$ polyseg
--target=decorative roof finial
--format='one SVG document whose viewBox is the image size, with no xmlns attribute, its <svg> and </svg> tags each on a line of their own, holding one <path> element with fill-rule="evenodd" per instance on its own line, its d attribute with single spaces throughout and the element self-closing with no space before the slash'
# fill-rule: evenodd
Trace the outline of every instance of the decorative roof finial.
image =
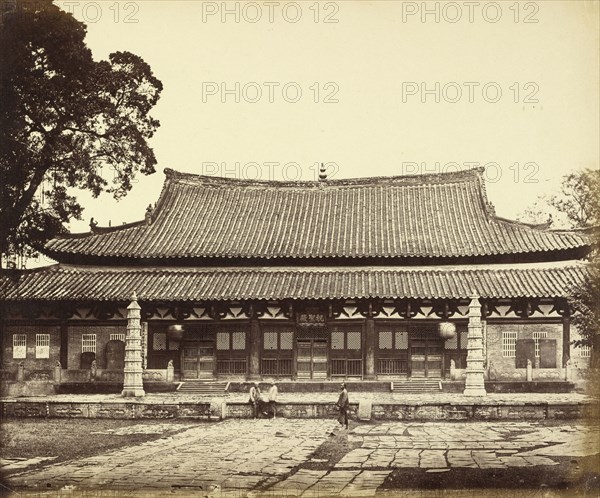
<svg viewBox="0 0 600 498">
<path fill-rule="evenodd" d="M 145 221 L 148 226 L 151 223 L 152 219 L 153 208 L 151 204 L 150 203 L 146 209 L 145 216 Z"/>
<path fill-rule="evenodd" d="M 94 232 L 98 224 L 97 221 L 95 221 L 93 217 L 90 220 L 89 226 L 92 233 L 93 232 Z"/>
<path fill-rule="evenodd" d="M 319 172 L 319 181 L 325 181 L 327 178 L 327 172 L 323 162 L 321 164 Z"/>
</svg>

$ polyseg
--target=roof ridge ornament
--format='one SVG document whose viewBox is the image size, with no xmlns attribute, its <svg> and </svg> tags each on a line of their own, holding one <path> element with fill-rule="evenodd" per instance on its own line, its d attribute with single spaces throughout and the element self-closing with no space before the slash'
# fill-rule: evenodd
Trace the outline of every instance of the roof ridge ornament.
<svg viewBox="0 0 600 498">
<path fill-rule="evenodd" d="M 145 221 L 147 225 L 150 225 L 152 221 L 153 208 L 152 204 L 149 204 L 145 212 Z"/>
<path fill-rule="evenodd" d="M 323 163 L 322 162 L 319 171 L 319 181 L 326 181 L 327 179 L 327 171 Z"/>
</svg>

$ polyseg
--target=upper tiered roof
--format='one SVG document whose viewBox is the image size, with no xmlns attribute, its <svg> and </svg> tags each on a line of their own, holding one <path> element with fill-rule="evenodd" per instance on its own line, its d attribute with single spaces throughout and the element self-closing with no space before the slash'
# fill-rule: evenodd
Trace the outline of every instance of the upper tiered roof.
<svg viewBox="0 0 600 498">
<path fill-rule="evenodd" d="M 583 234 L 542 229 L 497 217 L 486 196 L 481 168 L 454 173 L 411 176 L 331 180 L 308 182 L 252 181 L 194 175 L 165 169 L 166 178 L 157 206 L 149 219 L 128 225 L 53 239 L 46 245 L 46 253 L 60 261 L 90 258 L 154 259 L 186 259 L 234 258 L 238 259 L 401 258 L 461 258 L 540 253 L 574 250 L 590 245 Z"/>
<path fill-rule="evenodd" d="M 576 286 L 587 276 L 585 264 L 575 261 L 546 263 L 529 263 L 517 265 L 477 265 L 402 267 L 302 267 L 298 268 L 262 267 L 197 268 L 193 267 L 108 267 L 59 265 L 13 273 L 0 274 L 0 296 L 7 301 L 127 301 L 134 289 L 140 300 L 173 302 L 184 301 L 275 299 L 413 298 L 434 299 L 466 299 L 475 293 L 481 298 L 568 297 Z"/>
</svg>

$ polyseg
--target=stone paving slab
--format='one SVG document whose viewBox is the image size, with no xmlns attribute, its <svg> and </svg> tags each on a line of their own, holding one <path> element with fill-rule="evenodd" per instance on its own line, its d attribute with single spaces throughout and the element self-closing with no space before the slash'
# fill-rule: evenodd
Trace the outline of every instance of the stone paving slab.
<svg viewBox="0 0 600 498">
<path fill-rule="evenodd" d="M 201 423 L 161 439 L 111 451 L 77 461 L 68 461 L 10 475 L 4 482 L 17 491 L 57 491 L 64 488 L 79 491 L 93 490 L 100 491 L 118 490 L 124 494 L 145 490 L 162 494 L 174 493 L 207 496 L 263 497 L 296 496 L 374 496 L 395 469 L 421 469 L 425 472 L 452 472 L 458 469 L 503 469 L 557 465 L 556 456 L 592 456 L 600 452 L 600 428 L 573 424 L 545 426 L 537 422 L 508 422 L 491 425 L 481 422 L 391 422 L 358 426 L 348 433 L 348 440 L 359 447 L 350 449 L 335 466 L 313 460 L 313 454 L 329 437 L 337 422 L 329 420 L 278 419 L 274 421 L 260 420 L 228 420 L 216 423 Z M 315 470 L 302 467 L 310 461 L 327 467 Z"/>
<path fill-rule="evenodd" d="M 17 470 L 24 469 L 39 464 L 39 463 L 51 461 L 58 457 L 36 457 L 34 458 L 22 458 L 0 459 L 0 472 L 4 472 Z"/>
</svg>

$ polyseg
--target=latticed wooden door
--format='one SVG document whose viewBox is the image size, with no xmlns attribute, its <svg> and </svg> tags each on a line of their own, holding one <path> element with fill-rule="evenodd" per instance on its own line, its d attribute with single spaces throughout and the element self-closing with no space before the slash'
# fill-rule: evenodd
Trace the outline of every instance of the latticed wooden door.
<svg viewBox="0 0 600 498">
<path fill-rule="evenodd" d="M 417 330 L 412 332 L 410 340 L 411 360 L 411 377 L 441 377 L 442 373 L 443 343 L 437 334 L 433 332 L 422 330 Z"/>
<path fill-rule="evenodd" d="M 300 379 L 323 379 L 327 377 L 327 339 L 303 339 L 299 338 L 297 341 L 297 377 Z"/>
</svg>

